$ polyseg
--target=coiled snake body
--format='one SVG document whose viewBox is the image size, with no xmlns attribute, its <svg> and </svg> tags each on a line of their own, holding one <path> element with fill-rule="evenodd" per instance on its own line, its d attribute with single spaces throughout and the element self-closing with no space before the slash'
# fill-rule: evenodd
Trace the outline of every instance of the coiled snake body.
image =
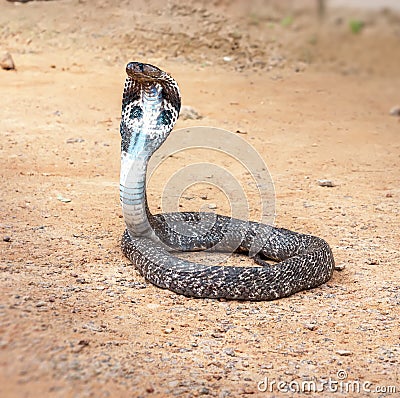
<svg viewBox="0 0 400 398">
<path fill-rule="evenodd" d="M 249 222 L 211 213 L 183 212 L 152 215 L 148 209 L 146 195 L 146 173 L 148 161 L 157 148 L 165 141 L 179 116 L 180 106 L 180 95 L 178 85 L 172 77 L 155 66 L 131 61 L 126 68 L 127 74 L 122 101 L 121 138 L 121 159 L 120 196 L 126 228 L 121 241 L 122 251 L 133 263 L 145 279 L 158 286 L 188 296 L 203 298 L 218 298 L 248 300 L 270 300 L 285 297 L 297 292 L 318 286 L 330 279 L 334 268 L 334 259 L 329 245 L 320 238 L 254 222 Z M 253 267 L 208 266 L 191 262 L 174 256 L 170 250 L 183 251 L 214 250 L 250 254 L 255 241 L 261 242 L 260 248 L 253 258 L 258 265 Z M 196 233 L 180 234 L 183 225 Z M 265 259 L 276 260 L 278 264 L 268 264 Z M 205 224 L 212 227 L 203 228 Z"/>
</svg>

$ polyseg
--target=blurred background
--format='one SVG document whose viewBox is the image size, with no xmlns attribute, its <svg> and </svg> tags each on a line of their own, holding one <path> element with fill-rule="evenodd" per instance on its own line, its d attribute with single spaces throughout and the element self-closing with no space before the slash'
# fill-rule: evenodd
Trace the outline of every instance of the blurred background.
<svg viewBox="0 0 400 398">
<path fill-rule="evenodd" d="M 0 5 L 0 50 L 12 53 L 18 58 L 18 54 L 52 51 L 49 58 L 67 49 L 75 55 L 84 57 L 91 54 L 107 64 L 124 63 L 127 58 L 169 59 L 181 62 L 193 62 L 199 66 L 222 64 L 237 70 L 251 69 L 268 71 L 288 66 L 300 70 L 310 65 L 343 73 L 396 73 L 400 64 L 400 17 L 398 13 L 400 2 L 394 0 L 364 1 L 358 0 L 246 1 L 189 1 L 184 3 L 177 1 L 126 1 L 97 0 L 93 1 L 77 0 L 13 2 L 3 0 Z"/>
</svg>

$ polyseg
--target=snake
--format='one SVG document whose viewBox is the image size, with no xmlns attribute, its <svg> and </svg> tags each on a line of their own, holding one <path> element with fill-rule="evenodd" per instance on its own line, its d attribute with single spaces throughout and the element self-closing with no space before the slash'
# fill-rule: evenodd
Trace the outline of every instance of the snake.
<svg viewBox="0 0 400 398">
<path fill-rule="evenodd" d="M 331 248 L 326 241 L 318 237 L 252 221 L 241 220 L 212 212 L 177 212 L 152 214 L 149 209 L 146 192 L 146 176 L 149 159 L 168 137 L 180 115 L 181 97 L 178 84 L 170 74 L 151 64 L 138 62 L 129 62 L 126 67 L 126 78 L 123 92 L 120 128 L 121 142 L 120 199 L 125 226 L 121 241 L 121 250 L 143 277 L 153 285 L 188 297 L 216 299 L 259 301 L 280 299 L 301 291 L 317 287 L 329 280 L 334 272 L 334 260 Z M 180 252 L 196 252 L 204 250 L 248 255 L 255 264 L 251 266 L 209 265 L 194 262 L 181 256 Z"/>
</svg>

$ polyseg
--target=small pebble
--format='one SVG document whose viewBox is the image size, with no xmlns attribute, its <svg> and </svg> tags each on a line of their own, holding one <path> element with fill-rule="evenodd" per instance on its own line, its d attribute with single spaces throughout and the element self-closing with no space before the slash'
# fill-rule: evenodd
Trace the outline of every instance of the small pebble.
<svg viewBox="0 0 400 398">
<path fill-rule="evenodd" d="M 317 325 L 312 323 L 308 323 L 304 325 L 306 328 L 312 331 L 313 331 L 317 329 Z"/>
<path fill-rule="evenodd" d="M 210 391 L 207 387 L 203 387 L 199 390 L 199 394 L 202 395 L 209 395 Z"/>
<path fill-rule="evenodd" d="M 217 205 L 213 203 L 212 203 L 208 205 L 209 209 L 216 209 L 217 207 Z"/>
<path fill-rule="evenodd" d="M 46 302 L 44 301 L 40 301 L 36 303 L 36 307 L 42 307 L 46 305 Z"/>
<path fill-rule="evenodd" d="M 57 201 L 58 200 L 64 203 L 68 203 L 71 202 L 71 199 L 63 197 L 62 195 L 58 195 L 57 197 Z"/>
<path fill-rule="evenodd" d="M 8 343 L 8 341 L 0 341 L 0 349 L 3 348 L 7 347 Z"/>
<path fill-rule="evenodd" d="M 11 242 L 11 237 L 9 236 L 4 236 L 3 239 L 4 242 Z"/>
<path fill-rule="evenodd" d="M 269 364 L 263 364 L 261 365 L 261 369 L 273 369 L 273 364 L 271 363 L 267 363 Z"/>
<path fill-rule="evenodd" d="M 12 57 L 10 53 L 7 52 L 1 57 L 0 62 L 0 67 L 5 70 L 15 70 L 15 65 Z"/>
<path fill-rule="evenodd" d="M 202 119 L 202 117 L 193 107 L 185 105 L 181 107 L 180 114 L 181 119 L 186 120 L 191 119 L 193 120 Z"/>
<path fill-rule="evenodd" d="M 230 348 L 226 348 L 225 350 L 224 348 L 224 353 L 229 356 L 234 357 L 235 355 L 235 353 L 234 349 Z"/>
<path fill-rule="evenodd" d="M 395 106 L 391 108 L 389 114 L 393 116 L 400 116 L 400 106 Z"/>
<path fill-rule="evenodd" d="M 169 328 L 166 328 L 164 331 L 164 333 L 169 334 L 173 332 L 173 329 Z"/>
<path fill-rule="evenodd" d="M 319 180 L 318 181 L 318 185 L 324 187 L 333 187 L 336 185 L 333 182 L 333 181 L 326 179 L 321 179 Z"/>
<path fill-rule="evenodd" d="M 71 350 L 72 353 L 79 353 L 83 350 L 84 346 L 80 345 L 79 345 L 72 347 Z"/>
<path fill-rule="evenodd" d="M 337 350 L 336 353 L 341 356 L 348 356 L 352 355 L 352 352 L 347 350 Z"/>
<path fill-rule="evenodd" d="M 346 268 L 346 264 L 343 263 L 335 265 L 335 268 L 334 269 L 338 271 L 342 271 Z"/>
<path fill-rule="evenodd" d="M 71 143 L 81 143 L 86 141 L 82 138 L 70 138 L 66 140 L 66 143 L 70 144 Z"/>
</svg>

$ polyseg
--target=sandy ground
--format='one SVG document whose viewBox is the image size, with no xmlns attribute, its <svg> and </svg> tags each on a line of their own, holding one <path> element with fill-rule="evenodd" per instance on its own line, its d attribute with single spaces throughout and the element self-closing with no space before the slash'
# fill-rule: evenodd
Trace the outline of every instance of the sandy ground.
<svg viewBox="0 0 400 398">
<path fill-rule="evenodd" d="M 213 3 L 79 1 L 69 0 L 16 4 L 0 1 L 0 50 L 11 52 L 17 71 L 0 70 L 1 105 L 0 112 L 1 189 L 0 252 L 0 397 L 208 397 L 266 396 L 287 397 L 303 395 L 279 390 L 291 383 L 294 389 L 305 381 L 314 381 L 319 389 L 329 379 L 340 384 L 325 385 L 325 396 L 372 397 L 400 396 L 399 283 L 400 117 L 389 115 L 389 110 L 400 103 L 400 17 L 389 10 L 368 14 L 345 10 L 330 11 L 320 22 L 310 4 L 217 1 Z M 177 127 L 211 125 L 236 132 L 256 149 L 268 166 L 276 188 L 276 225 L 323 237 L 331 244 L 337 264 L 345 267 L 325 285 L 278 301 L 257 303 L 189 299 L 147 284 L 120 252 L 119 242 L 124 226 L 118 198 L 120 104 L 126 63 L 132 60 L 149 61 L 169 71 L 180 83 L 184 105 L 191 105 L 203 116 L 203 120 L 180 120 Z M 161 170 L 149 187 L 151 210 L 157 211 L 162 183 L 169 178 L 172 165 Z M 180 201 L 182 209 L 197 210 L 202 187 Z M 206 203 L 218 203 L 218 212 L 230 212 L 215 190 L 208 189 Z M 353 35 L 347 23 L 353 18 L 366 22 L 363 31 Z M 332 179 L 335 187 L 319 187 L 318 179 Z M 212 163 L 212 154 L 201 155 Z M 183 155 L 175 161 L 187 163 Z"/>
</svg>

